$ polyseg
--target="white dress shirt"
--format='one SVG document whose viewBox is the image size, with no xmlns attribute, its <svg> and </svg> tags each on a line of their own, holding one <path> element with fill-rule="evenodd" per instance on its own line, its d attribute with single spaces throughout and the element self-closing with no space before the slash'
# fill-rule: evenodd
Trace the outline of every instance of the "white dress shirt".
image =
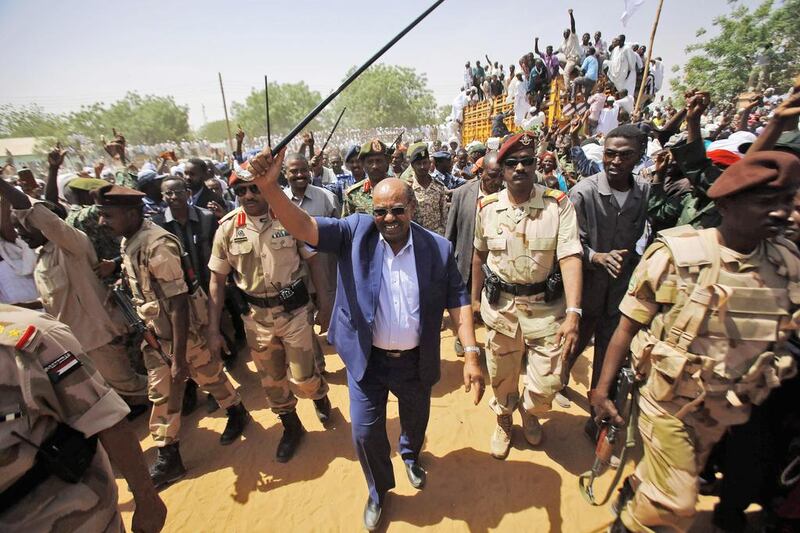
<svg viewBox="0 0 800 533">
<path fill-rule="evenodd" d="M 388 351 L 408 350 L 419 346 L 420 328 L 419 290 L 412 236 L 409 231 L 409 239 L 403 248 L 395 255 L 386 239 L 380 234 L 378 246 L 383 246 L 383 261 L 378 303 L 373 332 L 373 345 Z"/>
</svg>

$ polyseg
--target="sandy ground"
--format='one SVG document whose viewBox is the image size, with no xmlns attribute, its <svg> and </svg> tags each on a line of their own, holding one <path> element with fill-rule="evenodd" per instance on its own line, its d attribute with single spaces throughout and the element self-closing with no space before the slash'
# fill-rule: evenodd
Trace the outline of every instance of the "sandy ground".
<svg viewBox="0 0 800 533">
<path fill-rule="evenodd" d="M 388 410 L 388 432 L 395 449 L 392 456 L 397 486 L 390 494 L 384 510 L 384 531 L 399 532 L 427 528 L 439 531 L 471 531 L 582 532 L 605 531 L 612 519 L 607 507 L 590 507 L 578 493 L 577 476 L 592 464 L 593 448 L 581 431 L 589 409 L 586 394 L 590 369 L 587 358 L 591 348 L 579 360 L 574 369 L 571 390 L 572 407 L 564 410 L 556 405 L 543 423 L 545 440 L 536 450 L 529 447 L 521 434 L 519 413 L 515 414 L 514 448 L 504 462 L 489 456 L 489 437 L 496 419 L 486 404 L 491 396 L 490 388 L 479 406 L 474 406 L 463 391 L 462 364 L 453 351 L 453 335 L 449 330 L 442 333 L 442 379 L 433 389 L 430 423 L 421 461 L 428 473 L 428 484 L 421 492 L 411 488 L 396 449 L 399 427 L 396 400 L 390 395 Z M 223 409 L 208 416 L 203 401 L 192 415 L 183 419 L 181 451 L 188 474 L 184 479 L 160 492 L 168 508 L 165 532 L 363 531 L 361 516 L 367 496 L 366 484 L 352 447 L 345 368 L 331 346 L 324 345 L 330 355 L 326 357 L 333 415 L 327 430 L 316 418 L 311 400 L 299 401 L 298 414 L 308 432 L 295 456 L 287 465 L 276 462 L 273 454 L 282 431 L 278 418 L 268 408 L 256 372 L 245 348 L 231 373 L 253 418 L 240 441 L 224 448 L 217 441 L 226 421 Z M 147 431 L 146 417 L 139 417 L 134 427 L 150 464 L 156 452 Z M 123 518 L 129 531 L 134 504 L 124 480 L 118 480 Z M 692 531 L 709 531 L 713 498 L 702 498 L 700 515 Z M 608 473 L 597 485 L 604 490 L 611 478 Z M 481 341 L 485 333 L 482 327 L 478 332 Z"/>
</svg>

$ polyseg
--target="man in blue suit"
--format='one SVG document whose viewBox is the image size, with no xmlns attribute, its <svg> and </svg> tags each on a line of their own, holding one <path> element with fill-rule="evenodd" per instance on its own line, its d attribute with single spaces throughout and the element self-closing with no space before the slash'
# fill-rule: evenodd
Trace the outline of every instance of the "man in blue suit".
<svg viewBox="0 0 800 533">
<path fill-rule="evenodd" d="M 257 184 L 268 201 L 274 214 L 294 237 L 318 249 L 338 256 L 338 286 L 328 337 L 346 364 L 354 445 L 369 487 L 369 499 L 364 510 L 364 526 L 371 531 L 378 527 L 386 494 L 395 485 L 386 430 L 386 403 L 390 391 L 398 398 L 401 427 L 399 450 L 412 486 L 423 488 L 427 474 L 418 461 L 429 416 L 431 387 L 440 377 L 440 326 L 446 307 L 465 350 L 464 382 L 466 391 L 474 390 L 473 399 L 477 406 L 485 387 L 479 360 L 480 351 L 475 340 L 469 294 L 458 271 L 450 242 L 412 222 L 415 206 L 413 191 L 404 181 L 390 178 L 382 181 L 373 189 L 373 215 L 354 214 L 342 219 L 311 217 L 289 201 L 277 184 L 284 153 L 274 159 L 267 149 L 249 163 Z"/>
</svg>

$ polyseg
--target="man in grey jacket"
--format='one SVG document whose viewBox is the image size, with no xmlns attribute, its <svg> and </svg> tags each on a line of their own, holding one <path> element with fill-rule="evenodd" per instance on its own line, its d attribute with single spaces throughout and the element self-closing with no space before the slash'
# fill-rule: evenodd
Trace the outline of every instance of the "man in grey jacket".
<svg viewBox="0 0 800 533">
<path fill-rule="evenodd" d="M 603 364 L 606 348 L 620 318 L 619 303 L 624 295 L 631 275 L 639 260 L 635 245 L 645 231 L 649 183 L 634 179 L 633 169 L 641 158 L 646 146 L 646 138 L 635 126 L 625 125 L 612 130 L 605 139 L 603 157 L 604 171 L 582 180 L 570 190 L 569 196 L 575 207 L 579 225 L 579 234 L 584 249 L 583 260 L 584 286 L 582 298 L 583 316 L 580 326 L 578 346 L 566 367 L 564 383 L 568 382 L 570 370 L 593 336 L 595 340 L 592 376 L 590 390 L 595 388 Z M 585 429 L 593 440 L 596 428 L 591 417 Z"/>
</svg>

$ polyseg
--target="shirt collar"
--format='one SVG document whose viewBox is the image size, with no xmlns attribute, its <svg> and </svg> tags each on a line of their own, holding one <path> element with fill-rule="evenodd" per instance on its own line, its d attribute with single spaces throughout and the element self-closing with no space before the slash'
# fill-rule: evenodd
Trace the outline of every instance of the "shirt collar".
<svg viewBox="0 0 800 533">
<path fill-rule="evenodd" d="M 409 252 L 413 251 L 413 232 L 411 226 L 409 229 L 409 236 L 408 240 L 401 250 L 396 254 L 394 254 L 395 257 L 399 256 L 409 249 Z M 391 247 L 379 231 L 379 240 L 391 253 Z"/>
<path fill-rule="evenodd" d="M 199 218 L 196 211 L 191 204 L 188 209 L 188 220 L 195 222 L 199 222 Z M 167 207 L 165 210 L 165 221 L 168 222 L 176 221 L 171 211 L 171 208 Z"/>
</svg>

